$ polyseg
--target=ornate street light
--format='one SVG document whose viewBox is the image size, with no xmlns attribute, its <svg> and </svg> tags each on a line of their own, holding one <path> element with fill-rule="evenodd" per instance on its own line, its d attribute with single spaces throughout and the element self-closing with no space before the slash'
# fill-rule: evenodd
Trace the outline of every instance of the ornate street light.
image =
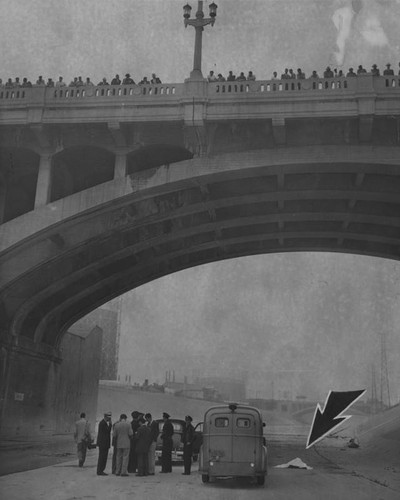
<svg viewBox="0 0 400 500">
<path fill-rule="evenodd" d="M 183 7 L 184 15 L 183 13 L 185 28 L 189 25 L 194 27 L 196 31 L 193 69 L 190 75 L 190 79 L 203 80 L 203 76 L 201 70 L 202 42 L 202 34 L 204 27 L 209 24 L 214 25 L 216 16 L 217 6 L 214 2 L 209 5 L 209 18 L 204 18 L 203 5 L 203 0 L 198 0 L 198 10 L 196 13 L 196 19 L 190 19 L 192 7 L 188 4 Z"/>
</svg>

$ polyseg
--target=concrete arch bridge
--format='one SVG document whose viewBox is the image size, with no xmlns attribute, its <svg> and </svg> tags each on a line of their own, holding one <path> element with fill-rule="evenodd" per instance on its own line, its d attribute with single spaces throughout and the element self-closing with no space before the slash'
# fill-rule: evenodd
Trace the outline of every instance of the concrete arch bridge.
<svg viewBox="0 0 400 500">
<path fill-rule="evenodd" d="M 398 78 L 366 77 L 312 81 L 294 84 L 263 82 L 230 85 L 201 82 L 146 87 L 132 86 L 70 90 L 35 88 L 0 94 L 0 305 L 2 357 L 2 432 L 11 432 L 15 421 L 22 422 L 30 408 L 35 408 L 34 428 L 38 433 L 44 421 L 51 423 L 55 411 L 57 367 L 61 362 L 60 343 L 67 328 L 85 314 L 126 291 L 164 275 L 201 264 L 253 254 L 298 251 L 343 252 L 398 259 L 400 255 L 400 83 Z M 12 396 L 20 391 L 22 379 L 27 393 L 36 393 L 22 408 Z M 37 372 L 43 386 L 38 390 L 37 379 L 22 375 Z"/>
</svg>

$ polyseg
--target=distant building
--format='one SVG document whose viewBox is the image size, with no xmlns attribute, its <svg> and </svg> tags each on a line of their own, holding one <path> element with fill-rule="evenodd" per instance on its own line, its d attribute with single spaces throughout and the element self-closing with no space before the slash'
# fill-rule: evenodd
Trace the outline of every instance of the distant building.
<svg viewBox="0 0 400 500">
<path fill-rule="evenodd" d="M 95 325 L 88 327 L 81 323 L 76 323 L 68 329 L 62 340 L 60 348 L 62 360 L 57 388 L 57 397 L 55 405 L 56 413 L 55 433 L 71 433 L 75 422 L 83 410 L 86 414 L 88 419 L 93 426 L 96 418 L 100 363 L 99 354 L 102 343 L 102 329 Z"/>
<path fill-rule="evenodd" d="M 201 377 L 196 380 L 196 384 L 203 387 L 212 388 L 219 394 L 221 399 L 225 401 L 234 401 L 241 402 L 245 400 L 246 396 L 246 385 L 244 380 L 231 378 L 232 377 Z"/>
<path fill-rule="evenodd" d="M 119 344 L 120 324 L 120 309 L 118 300 L 115 300 L 93 311 L 74 324 L 80 327 L 91 328 L 97 326 L 101 328 L 103 332 L 103 339 L 101 349 L 100 376 L 100 380 L 117 380 Z"/>
</svg>

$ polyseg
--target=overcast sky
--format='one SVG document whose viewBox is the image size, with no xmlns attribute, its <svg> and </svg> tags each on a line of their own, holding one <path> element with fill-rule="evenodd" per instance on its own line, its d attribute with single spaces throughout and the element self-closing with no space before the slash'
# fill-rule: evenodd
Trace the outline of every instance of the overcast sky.
<svg viewBox="0 0 400 500">
<path fill-rule="evenodd" d="M 120 373 L 130 373 L 134 380 L 163 381 L 165 370 L 176 370 L 177 377 L 191 376 L 192 370 L 203 367 L 205 374 L 229 374 L 237 370 L 248 370 L 250 395 L 271 396 L 271 372 L 275 372 L 275 394 L 288 389 L 292 394 L 324 397 L 327 390 L 352 390 L 371 387 L 371 366 L 374 361 L 379 376 L 380 360 L 378 332 L 384 327 L 387 337 L 392 399 L 399 400 L 399 335 L 400 265 L 394 262 L 371 258 L 334 254 L 287 254 L 253 257 L 198 267 L 159 280 L 126 294 L 123 303 Z M 33 83 L 39 76 L 57 78 L 61 74 L 68 82 L 75 76 L 90 77 L 96 84 L 104 75 L 110 80 L 117 73 L 122 76 L 129 71 L 136 81 L 155 72 L 166 82 L 182 82 L 192 70 L 194 29 L 183 25 L 183 0 L 0 0 L 1 79 L 27 76 Z M 347 70 L 362 64 L 369 70 L 374 62 L 382 69 L 388 61 L 398 70 L 400 54 L 400 0 L 217 0 L 218 12 L 215 26 L 206 28 L 203 35 L 203 73 L 253 70 L 259 79 L 269 79 L 275 70 L 280 74 L 286 68 L 303 68 L 309 75 L 314 68 L 321 74 L 327 65 Z M 194 15 L 198 1 L 190 1 Z"/>
<path fill-rule="evenodd" d="M 90 77 L 97 83 L 105 75 L 110 80 L 115 73 L 122 75 L 128 72 L 137 80 L 156 71 L 164 82 L 180 82 L 190 75 L 193 59 L 194 29 L 183 25 L 183 0 L 14 0 L 0 0 L 0 45 L 2 49 L 1 77 L 26 76 L 35 81 L 38 75 L 55 78 L 62 74 L 68 82 L 75 76 Z M 400 4 L 399 0 L 295 0 L 218 0 L 217 20 L 214 27 L 206 27 L 203 38 L 203 74 L 212 69 L 225 74 L 231 69 L 235 72 L 252 70 L 259 78 L 268 79 L 274 70 L 281 74 L 286 66 L 296 69 L 300 66 L 309 74 L 314 68 L 321 73 L 327 64 L 347 70 L 349 66 L 362 64 L 369 69 L 374 62 L 382 68 L 388 62 L 398 65 L 400 50 Z M 191 1 L 193 17 L 198 1 Z M 205 1 L 204 5 L 207 16 L 209 2 Z"/>
</svg>

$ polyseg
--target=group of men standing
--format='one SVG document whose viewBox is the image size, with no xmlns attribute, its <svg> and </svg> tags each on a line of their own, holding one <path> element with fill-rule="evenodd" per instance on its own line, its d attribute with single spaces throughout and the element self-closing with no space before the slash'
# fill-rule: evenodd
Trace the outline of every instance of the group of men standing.
<svg viewBox="0 0 400 500">
<path fill-rule="evenodd" d="M 150 413 L 143 414 L 135 411 L 131 413 L 132 421 L 128 423 L 126 414 L 121 414 L 119 420 L 113 424 L 111 420 L 112 416 L 111 412 L 105 413 L 99 424 L 96 445 L 99 449 L 97 467 L 97 475 L 102 476 L 108 475 L 105 471 L 110 447 L 113 446 L 112 473 L 118 476 L 126 476 L 137 471 L 136 476 L 155 475 L 155 457 L 156 445 L 159 432 L 158 422 L 153 419 Z M 162 442 L 161 473 L 172 472 L 172 457 L 174 428 L 168 413 L 164 412 L 163 417 L 164 424 L 161 435 Z M 86 456 L 86 450 L 92 441 L 89 424 L 83 412 L 80 419 L 76 423 L 75 439 L 77 443 L 79 466 L 82 467 Z M 185 417 L 186 425 L 182 437 L 184 448 L 184 475 L 190 474 L 194 437 L 195 435 L 191 416 Z"/>
</svg>

